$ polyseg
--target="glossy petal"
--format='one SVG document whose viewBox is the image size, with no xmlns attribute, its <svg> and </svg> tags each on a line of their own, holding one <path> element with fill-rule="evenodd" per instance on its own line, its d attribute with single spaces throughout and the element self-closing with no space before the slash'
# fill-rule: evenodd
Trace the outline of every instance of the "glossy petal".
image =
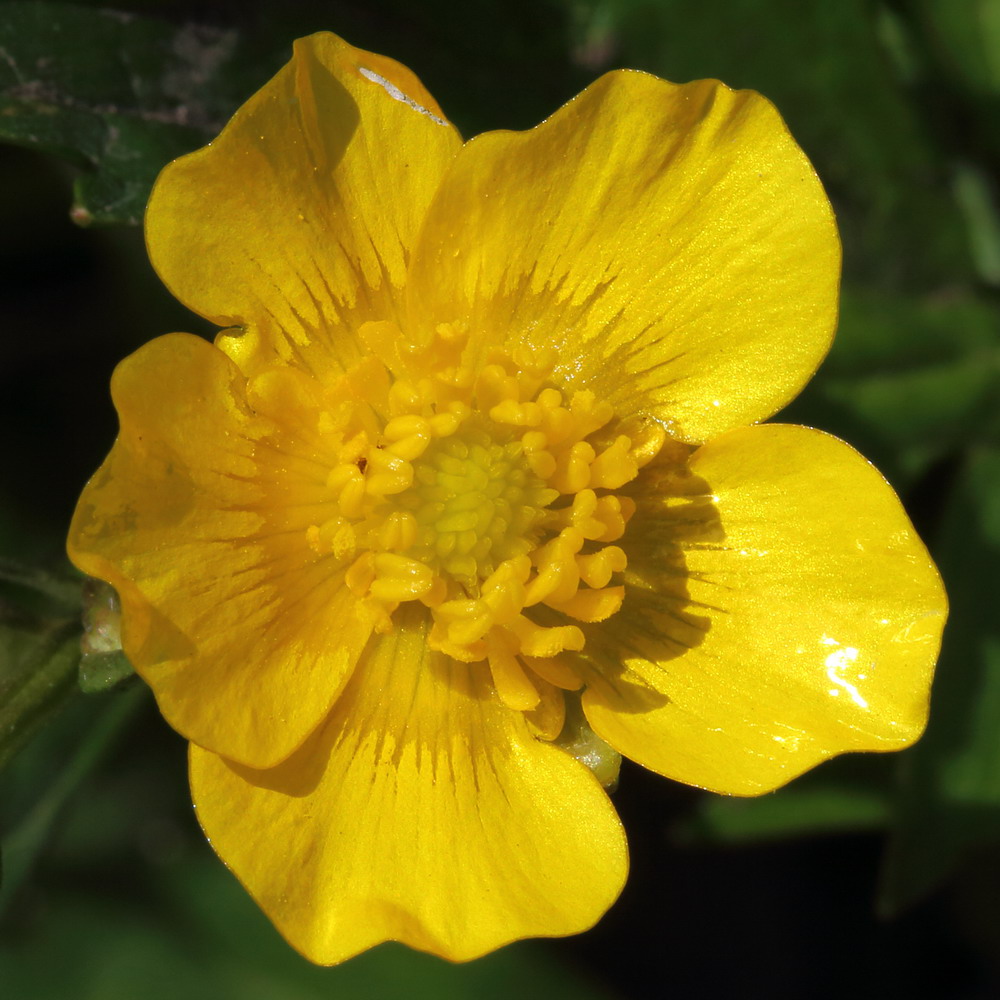
<svg viewBox="0 0 1000 1000">
<path fill-rule="evenodd" d="M 583 704 L 594 729 L 623 754 L 669 777 L 724 793 L 757 794 L 779 786 L 826 757 L 850 750 L 897 750 L 919 737 L 925 723 L 930 681 L 947 609 L 939 576 L 891 489 L 872 466 L 839 440 L 807 428 L 771 425 L 734 431 L 700 448 L 691 458 L 689 477 L 650 473 L 630 529 L 628 588 L 623 610 L 587 637 L 590 651 L 605 664 L 625 663 L 587 690 Z"/>
<path fill-rule="evenodd" d="M 406 615 L 399 631 L 374 640 L 325 726 L 296 754 L 277 769 L 257 772 L 231 765 L 215 755 L 191 748 L 191 784 L 199 818 L 212 844 L 291 943 L 313 961 L 331 965 L 383 940 L 394 939 L 453 960 L 471 959 L 517 938 L 571 934 L 591 926 L 618 895 L 627 871 L 626 847 L 617 815 L 593 775 L 568 754 L 533 737 L 522 715 L 504 708 L 493 693 L 485 664 L 468 665 L 428 652 L 418 613 Z"/>
<path fill-rule="evenodd" d="M 318 370 L 344 368 L 357 357 L 353 332 L 365 319 L 391 319 L 404 277 L 409 248 L 443 171 L 462 142 L 414 74 L 391 59 L 357 49 L 326 32 L 296 42 L 293 60 L 239 110 L 214 143 L 167 166 L 156 183 L 146 215 L 146 236 L 152 263 L 178 299 L 220 326 L 241 325 L 247 330 L 221 341 L 247 374 L 280 359 Z"/>
<path fill-rule="evenodd" d="M 368 637 L 372 622 L 342 584 L 343 571 L 331 557 L 319 558 L 307 544 L 308 524 L 321 515 L 325 472 L 318 413 L 306 390 L 288 380 L 313 381 L 290 370 L 262 377 L 249 406 L 244 378 L 225 354 L 198 338 L 176 333 L 151 342 L 119 365 L 111 384 L 122 427 L 112 452 L 82 494 L 70 531 L 69 553 L 81 571 L 108 581 L 119 590 L 123 611 L 123 647 L 131 662 L 151 685 L 166 719 L 184 736 L 230 757 L 259 766 L 272 765 L 292 752 L 326 715 Z M 284 505 L 275 504 L 276 490 L 286 499 Z"/>
<path fill-rule="evenodd" d="M 623 416 L 639 410 L 655 412 L 683 441 L 700 442 L 728 429 L 768 417 L 798 392 L 828 349 L 835 323 L 840 247 L 830 206 L 812 169 L 771 104 L 759 95 L 705 80 L 680 87 L 634 71 L 607 74 L 537 128 L 523 133 L 487 133 L 468 142 L 454 162 L 433 205 L 413 259 L 410 292 L 413 323 L 465 322 L 480 358 L 496 346 L 556 348 L 556 378 L 564 383 L 593 388 Z"/>
</svg>

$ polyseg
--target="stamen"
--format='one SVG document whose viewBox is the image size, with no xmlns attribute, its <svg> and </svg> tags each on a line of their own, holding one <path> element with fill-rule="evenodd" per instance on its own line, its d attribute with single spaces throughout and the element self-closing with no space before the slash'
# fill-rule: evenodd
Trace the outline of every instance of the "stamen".
<svg viewBox="0 0 1000 1000">
<path fill-rule="evenodd" d="M 565 393 L 544 382 L 554 358 L 519 347 L 512 359 L 497 355 L 476 373 L 461 365 L 467 331 L 443 323 L 425 343 L 409 341 L 392 322 L 365 326 L 365 337 L 393 374 L 368 379 L 379 386 L 379 404 L 358 415 L 325 482 L 333 505 L 330 518 L 307 529 L 307 542 L 318 557 L 332 556 L 348 565 L 345 584 L 374 608 L 379 631 L 390 630 L 395 609 L 405 601 L 420 601 L 431 614 L 430 647 L 465 663 L 487 660 L 498 697 L 508 707 L 525 713 L 540 737 L 553 740 L 563 726 L 563 692 L 579 690 L 583 682 L 566 654 L 583 650 L 586 635 L 577 623 L 599 622 L 616 613 L 626 598 L 625 587 L 612 581 L 628 567 L 624 550 L 617 545 L 636 507 L 631 498 L 617 494 L 662 447 L 667 436 L 657 422 L 635 418 L 614 426 L 612 407 L 587 390 Z M 542 625 L 532 617 L 542 605 L 564 617 L 566 624 Z"/>
</svg>

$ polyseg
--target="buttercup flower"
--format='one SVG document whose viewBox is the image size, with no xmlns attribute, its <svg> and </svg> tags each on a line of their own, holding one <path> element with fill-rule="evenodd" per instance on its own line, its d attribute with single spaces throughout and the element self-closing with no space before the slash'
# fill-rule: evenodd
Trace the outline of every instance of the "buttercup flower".
<svg viewBox="0 0 1000 1000">
<path fill-rule="evenodd" d="M 813 170 L 766 99 L 709 80 L 677 86 L 638 72 L 609 72 L 535 129 L 461 139 L 415 76 L 397 63 L 322 33 L 296 43 L 293 60 L 240 110 L 215 142 L 163 170 L 145 220 L 152 264 L 179 300 L 223 328 L 213 345 L 180 332 L 155 340 L 121 363 L 112 380 L 121 434 L 79 502 L 68 545 L 75 564 L 120 592 L 124 649 L 173 726 L 191 741 L 190 779 L 198 816 L 213 846 L 291 943 L 314 961 L 333 964 L 388 938 L 460 961 L 525 936 L 570 934 L 591 926 L 619 894 L 628 867 L 625 840 L 613 807 L 578 746 L 591 733 L 639 764 L 680 781 L 739 796 L 769 791 L 835 753 L 902 748 L 920 735 L 946 604 L 937 573 L 893 493 L 874 468 L 842 442 L 810 428 L 759 424 L 798 392 L 827 351 L 835 322 L 840 249 L 830 207 Z"/>
</svg>

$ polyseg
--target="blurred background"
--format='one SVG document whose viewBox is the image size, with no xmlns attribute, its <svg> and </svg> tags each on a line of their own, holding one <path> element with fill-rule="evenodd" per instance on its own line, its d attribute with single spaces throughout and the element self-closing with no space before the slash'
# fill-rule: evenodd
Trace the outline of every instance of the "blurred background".
<svg viewBox="0 0 1000 1000">
<path fill-rule="evenodd" d="M 115 16 L 95 5 L 0 1 L 0 765 L 0 994 L 7 1000 L 418 998 L 599 998 L 692 997 L 732 991 L 742 996 L 1000 998 L 1000 213 L 1000 0 L 465 0 L 117 2 Z M 117 429 L 106 386 L 117 360 L 167 330 L 212 331 L 169 298 L 147 265 L 139 222 L 150 183 L 164 162 L 209 140 L 231 112 L 289 58 L 292 39 L 324 28 L 415 69 L 463 133 L 532 126 L 608 68 L 637 67 L 678 82 L 707 76 L 760 91 L 774 101 L 817 168 L 837 211 L 846 252 L 841 327 L 833 352 L 806 392 L 779 417 L 839 434 L 876 463 L 900 494 L 945 576 L 952 604 L 926 738 L 904 754 L 839 758 L 762 800 L 728 800 L 684 788 L 625 764 L 615 801 L 628 831 L 634 867 L 623 897 L 595 930 L 576 939 L 520 943 L 461 967 L 387 944 L 336 969 L 315 969 L 290 950 L 212 854 L 194 820 L 187 792 L 185 750 L 138 683 L 115 684 L 113 663 L 77 680 L 78 585 L 67 570 L 62 542 L 77 493 L 109 448 Z"/>
</svg>

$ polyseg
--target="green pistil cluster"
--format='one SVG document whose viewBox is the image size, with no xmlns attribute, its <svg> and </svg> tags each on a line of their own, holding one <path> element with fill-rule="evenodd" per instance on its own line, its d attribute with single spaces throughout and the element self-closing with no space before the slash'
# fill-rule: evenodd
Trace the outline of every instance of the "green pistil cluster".
<svg viewBox="0 0 1000 1000">
<path fill-rule="evenodd" d="M 526 464 L 522 442 L 499 428 L 466 423 L 454 436 L 435 440 L 413 465 L 413 487 L 393 498 L 396 509 L 413 515 L 417 523 L 417 540 L 407 553 L 472 590 L 504 560 L 529 553 L 536 546 L 546 507 L 558 497 L 557 491 L 545 486 Z"/>
</svg>

